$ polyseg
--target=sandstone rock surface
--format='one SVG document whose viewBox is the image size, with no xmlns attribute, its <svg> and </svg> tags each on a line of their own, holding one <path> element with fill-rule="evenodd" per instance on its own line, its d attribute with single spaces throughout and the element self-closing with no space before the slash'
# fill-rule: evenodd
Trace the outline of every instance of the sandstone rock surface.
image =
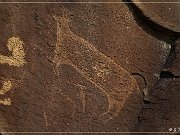
<svg viewBox="0 0 180 135">
<path fill-rule="evenodd" d="M 161 25 L 167 28 L 176 32 L 180 32 L 180 23 L 179 25 L 180 19 L 180 1 L 178 0 L 169 1 L 165 0 L 158 0 L 158 4 L 156 0 L 146 1 L 148 0 L 132 0 L 143 12 L 145 16 L 149 18 L 160 25 Z M 139 3 L 141 2 L 153 2 L 151 3 Z"/>
<path fill-rule="evenodd" d="M 56 4 L 51 3 L 41 4 L 30 3 L 26 4 L 21 3 L 0 4 L 0 57 L 0 76 L 0 88 L 4 88 L 4 84 L 8 79 L 11 83 L 11 87 L 0 95 L 1 104 L 10 101 L 10 105 L 0 104 L 0 116 L 4 116 L 3 120 L 5 126 L 0 126 L 3 131 L 16 131 L 37 132 L 48 131 L 71 132 L 93 132 L 100 131 L 105 132 L 132 131 L 138 124 L 138 117 L 142 109 L 143 95 L 142 89 L 145 87 L 152 87 L 157 81 L 169 55 L 172 41 L 168 39 L 164 41 L 164 37 L 153 31 L 136 17 L 129 7 L 124 3 L 60 3 Z M 8 40 L 14 37 L 22 41 L 23 49 L 20 49 L 23 55 L 23 59 L 10 59 L 11 62 L 23 62 L 23 66 L 15 66 L 4 60 L 12 55 L 13 50 L 10 50 L 7 46 Z"/>
</svg>

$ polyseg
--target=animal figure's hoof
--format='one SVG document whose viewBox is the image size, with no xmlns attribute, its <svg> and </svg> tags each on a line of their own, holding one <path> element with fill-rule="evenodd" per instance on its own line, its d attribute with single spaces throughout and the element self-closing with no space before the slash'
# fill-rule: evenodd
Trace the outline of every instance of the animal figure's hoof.
<svg viewBox="0 0 180 135">
<path fill-rule="evenodd" d="M 104 113 L 99 116 L 100 120 L 104 123 L 108 122 L 109 120 L 113 119 L 113 113 L 109 111 L 108 111 Z"/>
</svg>

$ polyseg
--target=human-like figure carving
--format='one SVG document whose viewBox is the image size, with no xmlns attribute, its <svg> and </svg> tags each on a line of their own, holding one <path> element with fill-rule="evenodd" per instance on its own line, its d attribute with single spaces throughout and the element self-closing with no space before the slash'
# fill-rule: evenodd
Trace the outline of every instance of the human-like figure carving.
<svg viewBox="0 0 180 135">
<path fill-rule="evenodd" d="M 63 16 L 62 17 L 58 16 L 53 16 L 57 22 L 57 42 L 55 50 L 55 56 L 53 61 L 56 67 L 58 73 L 58 67 L 62 64 L 70 65 L 75 69 L 90 82 L 98 88 L 102 93 L 106 95 L 108 100 L 109 104 L 107 111 L 98 116 L 102 118 L 102 119 L 106 121 L 111 119 L 118 115 L 125 103 L 127 98 L 134 92 L 139 90 L 138 84 L 135 79 L 128 71 L 124 69 L 119 65 L 117 64 L 110 58 L 94 47 L 94 45 L 89 42 L 81 37 L 72 32 L 69 25 L 70 20 Z"/>
<path fill-rule="evenodd" d="M 26 62 L 25 59 L 25 54 L 23 46 L 24 45 L 23 41 L 19 40 L 21 39 L 17 37 L 12 37 L 8 39 L 8 43 L 7 44 L 8 50 L 12 52 L 12 55 L 10 56 L 5 56 L 0 54 L 0 64 L 8 64 L 10 66 L 22 67 L 25 63 Z M 1 89 L 0 90 L 0 95 L 4 95 L 7 92 L 12 88 L 12 82 L 9 80 L 5 80 Z M 11 105 L 11 101 L 10 98 L 4 98 L 6 99 L 0 100 L 0 104 L 7 105 Z"/>
</svg>

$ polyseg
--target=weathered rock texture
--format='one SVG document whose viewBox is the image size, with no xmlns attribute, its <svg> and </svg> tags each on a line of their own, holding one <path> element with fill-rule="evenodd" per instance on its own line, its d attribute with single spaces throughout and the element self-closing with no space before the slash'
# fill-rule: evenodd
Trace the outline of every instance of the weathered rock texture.
<svg viewBox="0 0 180 135">
<path fill-rule="evenodd" d="M 131 0 L 141 9 L 145 16 L 149 18 L 158 24 L 163 26 L 176 32 L 180 32 L 180 23 L 179 25 L 180 19 L 180 14 L 179 3 L 177 2 L 180 2 L 179 0 L 168 1 L 166 0 L 157 0 L 159 1 L 153 0 L 148 0 L 150 1 L 144 0 Z M 138 3 L 140 2 L 156 2 L 154 3 Z M 155 3 L 158 2 L 160 3 Z M 173 3 L 170 3 L 171 2 Z"/>
<path fill-rule="evenodd" d="M 155 31 L 139 18 L 131 4 L 119 3 L 74 3 L 64 4 L 60 3 L 56 4 L 25 4 L 21 3 L 17 4 L 4 4 L 0 3 L 0 81 L 1 85 L 0 96 L 0 127 L 2 131 L 24 131 L 28 132 L 39 131 L 81 132 L 90 132 L 101 131 L 105 132 L 132 131 L 137 127 L 139 123 L 138 119 L 142 113 L 143 90 L 146 86 L 152 92 L 151 88 L 155 85 L 159 78 L 162 70 L 172 50 L 171 45 L 177 37 L 170 36 L 163 32 Z M 15 48 L 8 48 L 9 39 L 16 39 L 17 42 L 12 42 Z M 18 50 L 16 43 L 19 43 L 22 48 Z M 13 52 L 18 52 L 16 56 L 15 58 Z M 8 81 L 10 85 L 5 85 Z"/>
<path fill-rule="evenodd" d="M 170 73 L 166 78 L 163 77 L 152 87 L 150 95 L 151 99 L 152 102 L 148 104 L 143 104 L 143 109 L 140 115 L 139 120 L 140 121 L 138 126 L 136 127 L 135 131 L 139 131 L 144 132 L 146 131 L 151 132 L 157 132 L 161 131 L 168 132 L 168 131 L 175 132 L 179 132 L 180 118 L 180 91 L 179 93 L 180 85 L 180 78 L 178 78 L 180 73 L 178 67 L 180 63 L 180 51 L 179 53 L 180 47 L 179 40 L 177 40 L 176 44 L 175 42 L 176 48 L 175 55 L 172 60 L 171 65 L 167 70 L 175 75 L 175 79 L 172 75 L 170 77 Z"/>
</svg>

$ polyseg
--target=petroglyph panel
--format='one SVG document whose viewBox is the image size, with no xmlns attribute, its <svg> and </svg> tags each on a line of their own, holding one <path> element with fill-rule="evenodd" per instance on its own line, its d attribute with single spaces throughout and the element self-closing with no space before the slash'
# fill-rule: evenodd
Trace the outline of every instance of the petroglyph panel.
<svg viewBox="0 0 180 135">
<path fill-rule="evenodd" d="M 57 42 L 55 50 L 55 56 L 53 60 L 57 68 L 62 64 L 66 64 L 71 66 L 79 72 L 83 76 L 100 90 L 104 94 L 107 96 L 109 104 L 107 111 L 99 115 L 103 120 L 107 121 L 118 115 L 126 100 L 133 92 L 139 89 L 136 81 L 127 70 L 123 69 L 120 65 L 117 64 L 111 59 L 94 47 L 94 45 L 72 32 L 69 26 L 69 20 L 63 16 L 62 17 L 54 16 L 54 17 L 57 22 Z M 111 81 L 115 79 L 117 81 Z M 111 110 L 115 109 L 115 111 Z"/>
<path fill-rule="evenodd" d="M 0 109 L 6 119 L 7 117 L 8 127 L 5 131 L 23 131 L 42 132 L 46 131 L 53 132 L 115 132 L 126 132 L 133 131 L 138 123 L 143 101 L 143 95 L 142 91 L 146 84 L 150 87 L 157 79 L 153 74 L 159 75 L 166 57 L 170 48 L 165 44 L 163 35 L 158 32 L 152 32 L 147 24 L 134 16 L 137 12 L 132 11 L 128 5 L 122 3 L 106 4 L 92 3 L 82 4 L 57 4 L 53 3 L 43 4 L 29 4 L 18 3 L 14 4 L 0 4 L 0 22 L 1 26 L 0 33 L 0 39 L 1 43 L 0 54 L 7 60 L 0 64 L 0 73 L 1 77 L 0 88 L 2 90 L 4 81 L 10 80 L 12 85 L 11 89 L 4 94 L 0 95 L 0 99 L 3 99 L 6 105 L 11 100 L 11 106 L 0 105 Z M 7 45 L 10 35 L 17 35 L 16 40 L 18 43 L 20 40 L 25 51 L 21 56 L 21 60 L 25 57 L 24 63 L 16 60 L 12 53 L 14 51 L 8 51 Z M 62 15 L 64 9 L 67 9 L 67 15 Z M 53 68 L 57 70 L 56 75 L 53 71 Z M 132 77 L 130 73 L 137 73 Z M 138 82 L 139 89 L 136 82 Z"/>
</svg>

